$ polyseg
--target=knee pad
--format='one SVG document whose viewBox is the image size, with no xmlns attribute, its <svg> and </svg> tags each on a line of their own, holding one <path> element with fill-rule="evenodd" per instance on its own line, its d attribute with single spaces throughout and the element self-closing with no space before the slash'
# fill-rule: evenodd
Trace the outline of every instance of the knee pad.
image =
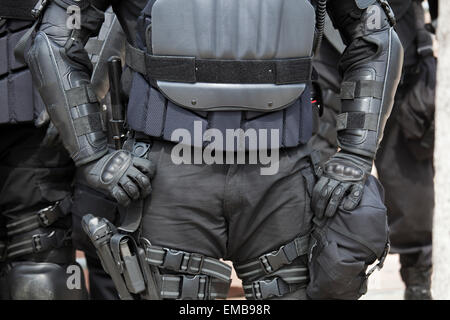
<svg viewBox="0 0 450 320">
<path fill-rule="evenodd" d="M 369 176 L 365 185 L 363 196 L 358 207 L 351 211 L 346 211 L 340 206 L 336 214 L 331 219 L 314 220 L 314 229 L 311 238 L 308 263 L 311 279 L 307 289 L 308 298 L 319 300 L 331 299 L 348 300 L 356 300 L 366 293 L 369 276 L 377 269 L 382 267 L 389 249 L 389 232 L 387 214 L 387 210 L 384 204 L 384 192 L 381 185 L 375 177 Z M 376 262 L 375 266 L 369 267 Z"/>
<path fill-rule="evenodd" d="M 87 294 L 84 276 L 82 268 L 78 264 L 66 265 L 60 265 L 52 263 L 22 262 L 15 262 L 8 265 L 8 270 L 4 273 L 0 282 L 2 284 L 1 295 L 3 299 L 22 300 L 78 300 L 87 299 Z"/>
</svg>

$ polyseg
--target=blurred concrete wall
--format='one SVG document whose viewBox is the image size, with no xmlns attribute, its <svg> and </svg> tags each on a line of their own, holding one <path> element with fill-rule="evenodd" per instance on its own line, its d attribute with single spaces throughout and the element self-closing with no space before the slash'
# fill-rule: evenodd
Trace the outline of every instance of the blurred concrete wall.
<svg viewBox="0 0 450 320">
<path fill-rule="evenodd" d="M 450 1 L 446 0 L 439 0 L 439 22 L 438 30 L 439 52 L 438 79 L 438 85 L 436 102 L 436 134 L 435 157 L 436 179 L 435 177 L 436 191 L 436 202 L 433 241 L 434 250 L 433 255 L 434 263 L 433 294 L 435 299 L 450 299 L 450 22 Z"/>
</svg>

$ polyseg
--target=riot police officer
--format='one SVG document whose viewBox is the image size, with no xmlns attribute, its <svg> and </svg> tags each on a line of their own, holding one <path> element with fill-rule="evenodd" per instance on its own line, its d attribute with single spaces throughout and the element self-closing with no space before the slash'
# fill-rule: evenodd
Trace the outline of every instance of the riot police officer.
<svg viewBox="0 0 450 320">
<path fill-rule="evenodd" d="M 434 125 L 434 102 L 436 75 L 436 60 L 433 55 L 432 35 L 425 29 L 424 12 L 421 1 L 397 1 L 390 1 L 396 16 L 397 21 L 396 30 L 405 50 L 405 56 L 401 81 L 397 91 L 392 115 L 387 124 L 384 137 L 377 155 L 376 166 L 380 180 L 385 188 L 390 230 L 391 252 L 400 254 L 401 276 L 406 286 L 405 299 L 431 299 L 432 243 L 432 228 L 434 201 L 434 171 L 433 167 Z M 339 119 L 335 111 L 340 109 L 339 88 L 340 75 L 336 67 L 339 59 L 339 54 L 345 47 L 336 31 L 328 28 L 324 42 L 315 62 L 315 66 L 320 75 L 318 83 L 323 93 L 324 116 L 320 120 L 318 133 L 314 140 L 315 147 L 321 151 L 323 162 L 337 149 L 336 133 L 336 123 Z M 436 3 L 430 0 L 430 5 L 435 8 Z"/>
<path fill-rule="evenodd" d="M 2 299 L 75 299 L 86 298 L 86 293 L 70 295 L 66 283 L 68 276 L 60 277 L 63 268 L 74 270 L 71 266 L 76 266 L 79 279 L 75 282 L 84 288 L 83 273 L 72 257 L 74 248 L 84 251 L 89 272 L 89 299 L 117 299 L 117 294 L 111 279 L 104 271 L 94 249 L 81 229 L 81 216 L 93 210 L 100 216 L 106 216 L 113 221 L 117 210 L 117 204 L 105 195 L 94 191 L 76 182 L 72 188 L 75 167 L 58 139 L 58 132 L 49 122 L 48 116 L 38 93 L 31 87 L 31 76 L 25 64 L 15 61 L 13 51 L 15 46 L 33 23 L 33 18 L 30 13 L 37 1 L 4 3 L 0 14 L 9 18 L 2 18 L 2 48 L 10 51 L 2 53 L 4 102 L 3 109 L 2 128 L 5 138 L 2 148 L 2 176 L 10 176 L 1 187 L 2 206 L 4 210 L 2 240 Z M 92 83 L 98 96 L 106 99 L 109 85 L 106 71 L 106 60 L 112 55 L 124 56 L 124 36 L 119 24 L 111 9 L 106 12 L 106 18 L 98 37 L 90 39 L 86 47 L 94 67 Z M 59 243 L 50 243 L 56 234 L 50 226 L 64 231 L 64 239 L 61 243 L 62 248 L 52 247 Z M 39 237 L 48 235 L 46 247 L 41 246 Z M 30 281 L 35 275 L 42 275 L 43 282 Z M 31 248 L 27 248 L 27 237 L 32 237 Z M 64 208 L 56 199 L 64 196 Z M 60 268 L 48 263 L 58 261 Z M 51 249 L 48 257 L 41 253 Z M 34 286 L 33 290 L 27 289 L 31 282 Z M 49 218 L 48 225 L 41 225 Z M 59 263 L 66 256 L 67 262 Z M 33 209 L 48 204 L 42 209 Z M 56 203 L 49 205 L 52 198 Z M 36 253 L 29 255 L 31 249 Z M 63 221 L 55 221 L 59 218 Z"/>
<path fill-rule="evenodd" d="M 0 13 L 0 129 L 2 137 L 0 147 L 0 213 L 1 217 L 0 282 L 0 299 L 84 299 L 86 295 L 83 273 L 80 266 L 75 262 L 75 250 L 70 239 L 71 221 L 71 184 L 75 170 L 73 162 L 66 150 L 60 143 L 51 139 L 52 129 L 44 118 L 44 106 L 37 91 L 33 89 L 31 74 L 26 65 L 14 59 L 13 49 L 20 38 L 33 24 L 31 13 L 33 6 L 32 1 L 15 2 L 14 10 L 8 10 L 8 6 L 3 3 Z"/>
<path fill-rule="evenodd" d="M 341 67 L 344 75 L 341 129 L 339 133 L 340 150 L 324 166 L 316 183 L 308 143 L 312 134 L 312 111 L 309 84 L 311 77 L 311 57 L 314 47 L 319 45 L 326 1 L 318 1 L 315 7 L 308 1 L 195 1 L 140 0 L 120 1 L 88 0 L 54 0 L 42 11 L 39 29 L 27 57 L 35 80 L 52 120 L 59 131 L 64 144 L 88 185 L 107 192 L 128 209 L 117 229 L 92 218 L 85 227 L 91 234 L 104 263 L 117 285 L 122 298 L 144 297 L 170 299 L 210 299 L 227 297 L 231 269 L 220 258 L 232 260 L 242 280 L 247 299 L 305 299 L 308 276 L 306 253 L 314 214 L 319 217 L 332 216 L 341 202 L 347 211 L 358 205 L 390 112 L 402 62 L 402 47 L 393 28 L 395 20 L 387 2 L 382 0 L 328 1 L 328 10 L 349 48 L 343 56 Z M 128 39 L 127 64 L 133 73 L 127 110 L 127 124 L 130 131 L 123 150 L 108 153 L 106 139 L 102 126 L 98 101 L 90 85 L 90 66 L 84 47 L 88 37 L 97 32 L 103 21 L 103 12 L 111 3 L 121 23 Z M 67 7 L 77 5 L 80 9 L 81 29 L 67 28 Z M 279 155 L 276 172 L 261 174 L 267 163 L 263 150 Z M 239 161 L 257 153 L 257 164 Z M 233 131 L 238 141 L 220 139 Z M 156 294 L 144 286 L 150 283 L 157 284 Z M 194 164 L 189 164 L 189 155 L 195 156 Z M 254 144 L 255 131 L 261 139 Z M 315 18 L 317 10 L 317 31 L 315 36 Z M 373 13 L 377 22 L 371 24 Z"/>
</svg>

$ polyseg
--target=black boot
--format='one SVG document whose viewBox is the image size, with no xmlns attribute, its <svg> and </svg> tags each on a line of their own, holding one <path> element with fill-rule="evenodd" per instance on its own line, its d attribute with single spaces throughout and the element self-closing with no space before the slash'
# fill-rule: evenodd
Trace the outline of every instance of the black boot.
<svg viewBox="0 0 450 320">
<path fill-rule="evenodd" d="M 408 267 L 406 268 L 402 267 L 400 272 L 403 280 L 406 286 L 404 297 L 405 300 L 432 300 L 431 289 L 431 281 L 432 267 Z"/>
</svg>

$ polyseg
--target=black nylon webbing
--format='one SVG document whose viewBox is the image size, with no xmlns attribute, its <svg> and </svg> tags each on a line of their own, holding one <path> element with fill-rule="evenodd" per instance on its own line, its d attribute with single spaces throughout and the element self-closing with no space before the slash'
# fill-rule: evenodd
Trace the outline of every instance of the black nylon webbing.
<svg viewBox="0 0 450 320">
<path fill-rule="evenodd" d="M 241 279 L 253 279 L 276 273 L 281 267 L 291 264 L 295 259 L 303 255 L 307 254 L 309 246 L 309 235 L 298 237 L 287 244 L 281 247 L 276 251 L 263 255 L 258 258 L 242 264 L 235 265 L 236 272 Z"/>
<path fill-rule="evenodd" d="M 70 243 L 67 232 L 63 230 L 58 229 L 47 234 L 37 234 L 27 238 L 8 243 L 7 248 L 7 258 L 14 258 L 28 254 L 41 252 L 62 247 Z"/>
<path fill-rule="evenodd" d="M 227 298 L 230 282 L 227 282 L 212 278 L 209 279 L 204 276 L 198 276 L 192 277 L 172 275 L 162 275 L 161 277 L 161 298 L 166 299 L 179 299 L 183 300 L 187 299 L 192 300 L 223 299 Z"/>
<path fill-rule="evenodd" d="M 91 86 L 87 85 L 84 86 L 76 87 L 66 90 L 66 96 L 70 107 L 73 107 L 85 104 L 88 104 L 98 102 L 98 100 L 94 91 Z"/>
<path fill-rule="evenodd" d="M 349 112 L 347 113 L 343 113 L 338 115 L 336 119 L 336 130 L 339 131 L 347 129 L 360 129 L 372 131 L 378 131 L 378 120 L 379 116 L 378 114 L 361 112 Z"/>
<path fill-rule="evenodd" d="M 8 237 L 34 230 L 40 227 L 47 227 L 51 225 L 68 214 L 72 205 L 72 201 L 70 197 L 66 197 L 66 198 L 56 203 L 55 205 L 49 206 L 40 210 L 25 216 L 20 219 L 14 220 L 6 224 L 7 233 Z"/>
<path fill-rule="evenodd" d="M 297 291 L 298 289 L 306 287 L 309 282 L 309 277 L 307 269 L 303 273 L 297 274 L 296 280 L 290 280 L 290 278 L 286 276 L 280 276 L 273 278 L 269 279 L 265 279 L 243 284 L 243 288 L 245 293 L 245 297 L 250 300 L 259 300 L 266 299 L 272 297 L 280 297 L 285 295 L 291 292 Z M 294 272 L 295 275 L 295 269 Z"/>
<path fill-rule="evenodd" d="M 341 85 L 341 89 L 340 98 L 346 100 L 352 100 L 356 98 L 369 97 L 377 98 L 378 99 L 382 99 L 383 91 L 383 87 L 384 83 L 379 81 L 371 80 L 360 80 L 355 82 L 349 81 L 344 81 Z"/>
<path fill-rule="evenodd" d="M 103 131 L 103 127 L 101 114 L 99 113 L 94 113 L 79 118 L 73 119 L 73 123 L 75 130 L 77 136 L 82 136 L 90 133 L 99 132 Z"/>
<path fill-rule="evenodd" d="M 35 20 L 31 13 L 32 10 L 38 1 L 39 0 L 2 0 L 0 6 L 0 17 L 16 19 L 25 20 Z"/>
<path fill-rule="evenodd" d="M 230 60 L 208 59 L 198 59 L 194 57 L 168 56 L 161 56 L 151 55 L 129 45 L 127 45 L 126 62 L 132 69 L 155 80 L 191 83 L 199 82 L 212 83 L 235 83 L 258 84 L 268 83 L 282 85 L 282 84 L 305 83 L 311 79 L 312 65 L 312 59 L 308 57 L 304 58 L 280 59 L 266 60 Z"/>
<path fill-rule="evenodd" d="M 203 256 L 203 255 L 170 249 L 154 246 L 150 246 L 146 248 L 146 259 L 149 264 L 169 270 L 191 274 L 195 275 L 202 274 L 226 281 L 230 280 L 232 268 L 219 260 Z"/>
</svg>

